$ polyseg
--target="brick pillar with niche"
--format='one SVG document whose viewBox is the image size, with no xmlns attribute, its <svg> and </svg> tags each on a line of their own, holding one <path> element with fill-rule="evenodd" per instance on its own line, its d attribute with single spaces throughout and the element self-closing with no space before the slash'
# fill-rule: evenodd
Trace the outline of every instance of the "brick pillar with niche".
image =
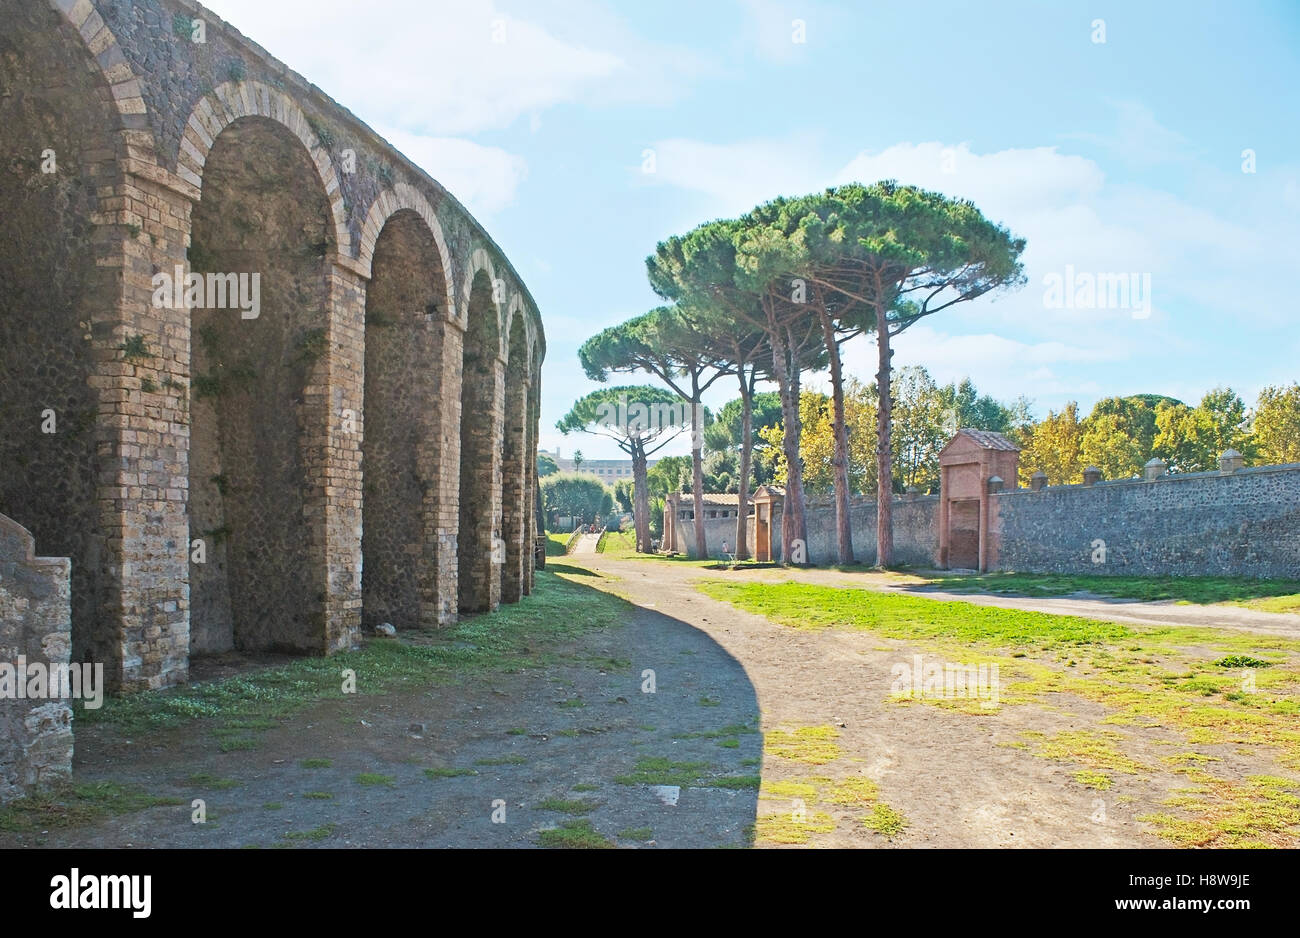
<svg viewBox="0 0 1300 938">
<path fill-rule="evenodd" d="M 1019 449 L 1000 433 L 962 428 L 945 446 L 939 456 L 941 479 L 938 566 L 945 569 L 975 569 L 986 573 L 997 553 L 996 536 L 996 492 L 1002 488 L 994 479 L 1013 480 L 1017 478 Z"/>
</svg>

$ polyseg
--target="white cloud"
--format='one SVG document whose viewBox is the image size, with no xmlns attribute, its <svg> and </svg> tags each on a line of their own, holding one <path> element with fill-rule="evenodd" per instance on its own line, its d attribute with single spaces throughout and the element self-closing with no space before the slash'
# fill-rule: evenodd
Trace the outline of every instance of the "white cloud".
<svg viewBox="0 0 1300 938">
<path fill-rule="evenodd" d="M 211 0 L 212 10 L 365 119 L 435 135 L 461 134 L 508 126 L 517 119 L 575 97 L 588 87 L 608 81 L 627 66 L 615 52 L 561 40 L 538 24 L 501 12 L 491 0 L 371 0 L 360 17 L 354 0 L 320 0 L 267 3 L 263 0 Z"/>
<path fill-rule="evenodd" d="M 527 165 L 524 159 L 499 148 L 486 146 L 458 138 L 423 136 L 398 129 L 376 129 L 397 149 L 430 174 L 481 220 L 500 210 L 511 202 L 519 185 L 527 175 Z"/>
<path fill-rule="evenodd" d="M 823 184 L 827 174 L 814 165 L 818 148 L 816 139 L 778 140 L 756 140 L 733 144 L 717 144 L 681 138 L 659 140 L 653 144 L 655 169 L 653 173 L 640 173 L 646 183 L 670 185 L 704 194 L 711 198 L 711 207 L 719 215 L 737 215 L 778 194 L 792 194 L 815 190 Z"/>
</svg>

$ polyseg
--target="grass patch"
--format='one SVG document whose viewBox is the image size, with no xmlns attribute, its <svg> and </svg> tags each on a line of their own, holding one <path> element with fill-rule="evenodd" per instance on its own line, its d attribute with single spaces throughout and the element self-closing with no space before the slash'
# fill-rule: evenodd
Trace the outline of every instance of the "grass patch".
<svg viewBox="0 0 1300 938">
<path fill-rule="evenodd" d="M 294 831 L 285 833 L 282 837 L 287 843 L 278 844 L 275 846 L 290 846 L 297 842 L 318 842 L 327 839 L 334 833 L 335 825 L 331 824 L 326 824 L 307 831 Z"/>
<path fill-rule="evenodd" d="M 709 784 L 713 787 L 735 790 L 759 790 L 762 781 L 758 775 L 746 775 L 744 776 L 724 776 L 713 779 Z"/>
<path fill-rule="evenodd" d="M 551 811 L 573 815 L 584 815 L 589 813 L 597 806 L 595 802 L 582 799 L 566 799 L 551 797 L 537 803 L 536 808 L 542 810 Z"/>
<path fill-rule="evenodd" d="M 549 848 L 592 849 L 612 848 L 617 846 L 593 828 L 589 819 L 583 818 L 575 820 L 562 821 L 558 828 L 538 831 L 538 842 L 540 846 Z"/>
<path fill-rule="evenodd" d="M 829 814 L 816 810 L 787 811 L 759 816 L 756 821 L 755 836 L 757 840 L 775 844 L 799 845 L 806 844 L 814 833 L 831 833 L 835 828 L 835 821 Z"/>
<path fill-rule="evenodd" d="M 600 786 L 598 785 L 587 783 L 578 783 L 572 786 L 572 791 L 577 792 L 591 792 L 599 790 Z"/>
<path fill-rule="evenodd" d="M 469 768 L 464 768 L 439 767 L 435 768 L 425 768 L 423 771 L 426 776 L 431 779 L 436 779 L 466 776 L 474 776 L 479 774 L 476 770 Z"/>
<path fill-rule="evenodd" d="M 635 552 L 636 543 L 634 533 L 628 532 L 606 531 L 599 537 L 596 549 L 597 553 Z"/>
<path fill-rule="evenodd" d="M 803 727 L 791 731 L 776 729 L 765 734 L 765 751 L 775 756 L 812 765 L 822 765 L 838 759 L 842 753 L 841 747 L 835 742 L 840 733 L 834 727 L 828 726 Z"/>
<path fill-rule="evenodd" d="M 383 786 L 392 788 L 395 781 L 395 776 L 376 773 L 363 772 L 358 774 L 355 778 L 357 784 L 368 787 Z"/>
<path fill-rule="evenodd" d="M 1031 596 L 1059 596 L 1082 591 L 1107 596 L 1147 601 L 1169 600 L 1199 605 L 1226 603 L 1254 608 L 1275 607 L 1266 611 L 1295 611 L 1300 608 L 1300 580 L 1269 580 L 1241 577 L 1132 577 L 1122 576 L 990 573 L 986 574 L 939 574 L 927 578 L 929 583 L 953 591 L 1016 593 Z"/>
<path fill-rule="evenodd" d="M 1237 848 L 1294 847 L 1300 835 L 1300 780 L 1257 774 L 1239 783 L 1209 777 L 1195 790 L 1176 795 L 1164 802 L 1165 806 L 1177 809 L 1178 813 L 1165 812 L 1141 816 L 1138 820 L 1151 824 L 1160 838 L 1180 847 L 1232 847 Z"/>
<path fill-rule="evenodd" d="M 77 783 L 63 782 L 0 806 L 0 831 L 27 833 L 92 824 L 111 816 L 132 813 L 160 805 L 184 805 L 184 799 L 150 795 L 138 787 L 109 782 Z"/>
<path fill-rule="evenodd" d="M 328 768 L 332 766 L 332 760 L 327 758 L 310 758 L 299 761 L 300 766 L 307 769 Z"/>
<path fill-rule="evenodd" d="M 1105 770 L 1126 774 L 1138 774 L 1147 768 L 1124 754 L 1117 747 L 1124 737 L 1114 732 L 1097 732 L 1086 730 L 1072 730 L 1061 732 L 1049 737 L 1041 733 L 1031 731 L 1020 734 L 1026 739 L 1040 743 L 1037 755 L 1051 760 L 1081 765 L 1093 770 Z"/>
<path fill-rule="evenodd" d="M 251 734 L 236 740 L 216 731 L 242 730 L 254 732 L 270 727 L 316 703 L 468 681 L 487 673 L 515 673 L 522 669 L 543 668 L 562 659 L 573 641 L 586 634 L 622 623 L 629 604 L 615 596 L 580 584 L 577 571 L 537 570 L 536 591 L 519 603 L 504 605 L 496 613 L 467 616 L 451 628 L 404 633 L 398 641 L 368 642 L 360 650 L 309 658 L 212 681 L 106 699 L 101 707 L 93 710 L 76 703 L 76 725 L 105 724 L 126 738 L 203 721 L 226 752 L 257 745 Z M 345 668 L 367 676 L 357 694 L 343 694 L 339 674 Z"/>
<path fill-rule="evenodd" d="M 863 819 L 864 825 L 885 837 L 891 839 L 901 833 L 906 828 L 907 823 L 903 815 L 887 805 L 877 802 Z"/>
<path fill-rule="evenodd" d="M 648 827 L 641 827 L 639 828 L 626 828 L 618 833 L 618 838 L 632 841 L 645 842 L 653 839 L 653 830 Z"/>
<path fill-rule="evenodd" d="M 280 802 L 269 802 L 271 803 L 266 803 L 262 806 L 264 810 L 273 811 L 283 810 L 283 804 Z"/>
<path fill-rule="evenodd" d="M 1102 772 L 1087 770 L 1080 770 L 1073 773 L 1073 778 L 1083 786 L 1097 790 L 1108 790 L 1113 786 L 1111 777 Z"/>
<path fill-rule="evenodd" d="M 683 787 L 697 786 L 710 767 L 706 762 L 674 762 L 665 757 L 642 757 L 637 760 L 631 773 L 615 777 L 614 782 L 623 785 L 673 785 Z"/>
<path fill-rule="evenodd" d="M 304 794 L 303 797 L 310 800 L 332 800 L 334 797 L 332 793 L 319 791 L 312 791 Z"/>
<path fill-rule="evenodd" d="M 240 781 L 228 778 L 221 778 L 206 772 L 192 774 L 185 780 L 188 785 L 208 790 L 228 790 L 242 785 Z"/>
</svg>

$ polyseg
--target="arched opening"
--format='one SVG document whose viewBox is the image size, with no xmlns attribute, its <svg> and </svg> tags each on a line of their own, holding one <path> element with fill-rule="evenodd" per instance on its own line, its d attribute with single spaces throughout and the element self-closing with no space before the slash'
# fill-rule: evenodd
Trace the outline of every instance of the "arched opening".
<svg viewBox="0 0 1300 938">
<path fill-rule="evenodd" d="M 528 367 L 528 353 L 523 310 L 516 310 L 510 327 L 504 395 L 504 419 L 502 461 L 502 537 L 504 541 L 504 561 L 500 569 L 500 594 L 502 602 L 517 602 L 525 593 L 525 565 L 529 546 L 524 543 L 528 526 L 527 479 Z"/>
<path fill-rule="evenodd" d="M 444 501 L 440 417 L 443 406 L 442 348 L 447 299 L 445 275 L 432 231 L 415 211 L 402 210 L 389 217 L 376 242 L 366 299 L 365 332 L 364 429 L 363 443 L 362 624 L 367 629 L 386 621 L 401 629 L 438 623 L 440 553 L 445 549 L 439 532 Z"/>
<path fill-rule="evenodd" d="M 111 317 L 120 295 L 120 264 L 96 264 L 101 259 L 120 257 L 126 230 L 91 221 L 103 208 L 96 196 L 97 187 L 112 186 L 119 175 L 115 156 L 120 119 L 101 73 L 74 29 L 47 3 L 0 2 L 0 237 L 0 477 L 0 511 L 31 531 L 40 554 L 71 557 L 72 659 L 102 662 L 112 682 L 120 654 L 107 618 L 114 598 L 97 487 L 102 466 L 97 455 L 99 400 L 91 379 L 96 370 L 96 344 L 101 355 L 112 345 Z M 114 352 L 120 360 L 132 351 L 150 353 L 145 343 Z"/>
<path fill-rule="evenodd" d="M 486 271 L 479 271 L 473 281 L 468 303 L 468 324 L 464 337 L 461 388 L 460 463 L 458 547 L 458 607 L 461 612 L 493 610 L 499 602 L 500 582 L 493 570 L 504 561 L 504 545 L 499 542 L 501 510 L 501 458 L 503 375 L 500 361 L 498 311 L 493 295 L 493 285 Z"/>
<path fill-rule="evenodd" d="M 325 649 L 323 561 L 314 562 L 313 513 L 323 509 L 309 500 L 307 443 L 313 418 L 303 403 L 307 386 L 324 380 L 317 374 L 326 350 L 327 256 L 333 245 L 333 221 L 315 166 L 298 139 L 281 124 L 262 117 L 243 117 L 230 124 L 216 139 L 204 166 L 201 201 L 194 207 L 189 262 L 192 273 L 205 275 L 204 294 L 192 310 L 190 537 L 203 539 L 207 562 L 191 565 L 191 649 L 197 653 L 230 649 L 320 653 Z M 224 279 L 227 290 L 224 301 L 216 286 Z"/>
</svg>

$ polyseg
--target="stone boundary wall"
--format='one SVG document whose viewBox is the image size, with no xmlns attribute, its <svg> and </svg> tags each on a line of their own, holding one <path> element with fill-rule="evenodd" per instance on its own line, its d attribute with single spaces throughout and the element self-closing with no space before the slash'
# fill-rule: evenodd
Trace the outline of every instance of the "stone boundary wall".
<svg viewBox="0 0 1300 938">
<path fill-rule="evenodd" d="M 70 561 L 66 558 L 34 557 L 34 540 L 24 528 L 0 514 L 0 662 L 17 670 L 20 656 L 27 664 L 68 665 L 71 641 Z M 66 700 L 17 699 L 6 693 L 0 700 L 0 803 L 20 797 L 35 787 L 71 776 L 73 746 L 70 706 Z"/>
<path fill-rule="evenodd" d="M 991 569 L 1010 571 L 1116 575 L 1239 576 L 1300 579 L 1300 464 L 1237 469 L 1231 473 L 1213 472 L 1159 477 L 1154 480 L 1125 480 L 1004 492 L 993 496 Z M 1105 561 L 1093 563 L 1094 553 Z"/>
<path fill-rule="evenodd" d="M 1017 572 L 1149 576 L 1234 576 L 1300 579 L 1300 463 L 1223 471 L 1006 491 L 991 494 L 989 570 Z M 895 558 L 898 564 L 930 568 L 938 565 L 940 495 L 896 498 L 893 503 Z M 836 563 L 835 505 L 829 499 L 813 498 L 807 504 L 809 562 L 820 566 Z M 856 561 L 868 565 L 875 563 L 876 506 L 873 499 L 858 497 L 850 505 Z M 734 546 L 734 518 L 706 521 L 710 555 L 720 557 L 722 540 Z M 694 556 L 693 521 L 678 520 L 676 549 Z M 778 502 L 771 527 L 772 559 L 780 561 L 781 522 Z M 752 513 L 749 522 L 751 554 L 755 543 L 755 525 Z"/>
</svg>

